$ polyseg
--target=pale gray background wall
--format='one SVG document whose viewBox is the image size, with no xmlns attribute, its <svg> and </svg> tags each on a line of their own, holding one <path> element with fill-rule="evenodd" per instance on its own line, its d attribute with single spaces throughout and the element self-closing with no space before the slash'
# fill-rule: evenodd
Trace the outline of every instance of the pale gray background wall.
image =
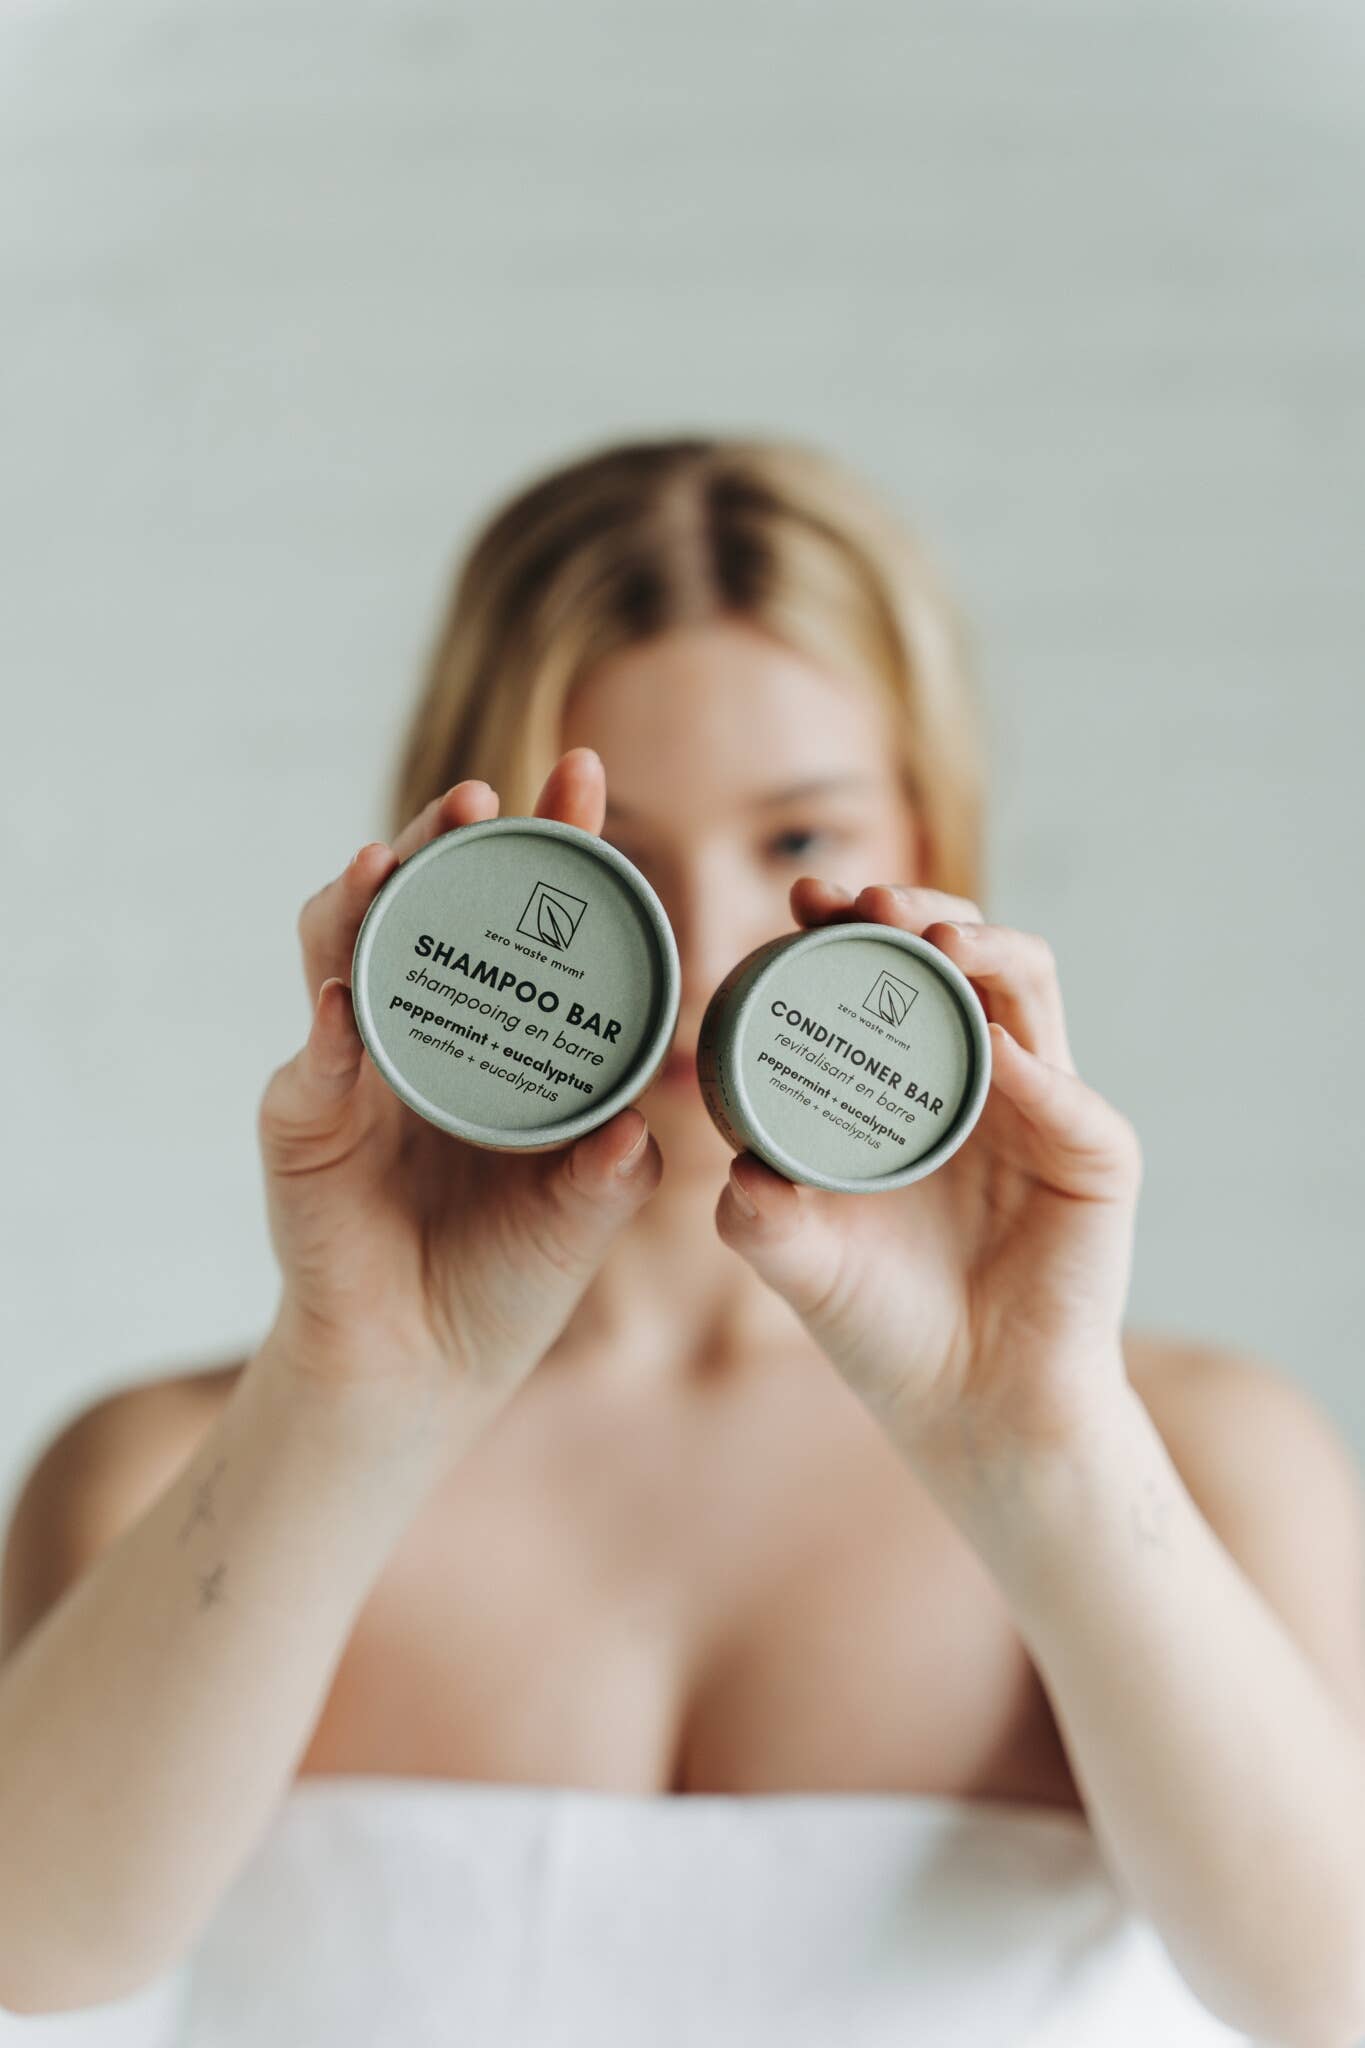
<svg viewBox="0 0 1365 2048">
<path fill-rule="evenodd" d="M 293 922 L 300 902 L 381 827 L 380 787 L 457 545 L 497 493 L 606 434 L 687 426 L 797 432 L 859 461 L 936 543 L 976 620 L 996 732 L 989 913 L 1053 939 L 1081 1070 L 1136 1118 L 1148 1153 L 1131 1319 L 1248 1346 L 1313 1388 L 1364 1457 L 1360 935 L 1365 331 L 1358 196 L 1365 187 L 1365 20 L 1354 0 L 863 0 L 642 6 L 622 0 L 497 0 L 497 5 L 11 0 L 0 16 L 0 476 L 5 874 L 2 1487 L 73 1408 L 119 1382 L 215 1361 L 256 1341 L 276 1302 L 253 1133 L 261 1087 L 307 1026 Z"/>
</svg>

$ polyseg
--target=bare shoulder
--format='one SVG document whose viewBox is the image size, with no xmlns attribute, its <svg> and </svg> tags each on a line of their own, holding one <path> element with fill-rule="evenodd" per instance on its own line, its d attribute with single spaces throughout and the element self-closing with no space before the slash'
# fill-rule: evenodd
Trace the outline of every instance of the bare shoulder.
<svg viewBox="0 0 1365 2048">
<path fill-rule="evenodd" d="M 1184 1372 L 1197 1371 L 1200 1356 L 1227 1355 L 1200 1340 L 1160 1331 L 1136 1331 L 1126 1328 L 1123 1333 L 1122 1346 L 1130 1381 L 1146 1401 L 1147 1394 L 1157 1397 Z"/>
<path fill-rule="evenodd" d="M 1322 1400 L 1289 1372 L 1249 1350 L 1202 1341 L 1125 1333 L 1124 1349 L 1131 1383 L 1143 1401 L 1188 1492 L 1224 1546 L 1329 1681 L 1337 1698 L 1365 1731 L 1365 1487 L 1360 1459 Z"/>
<path fill-rule="evenodd" d="M 1285 1428 L 1290 1436 L 1281 1448 L 1287 1456 L 1324 1456 L 1340 1470 L 1359 1471 L 1356 1456 L 1322 1400 L 1290 1372 L 1255 1351 L 1209 1340 L 1158 1333 L 1125 1331 L 1123 1347 L 1130 1380 L 1165 1437 L 1167 1427 L 1187 1451 L 1206 1438 L 1234 1449 L 1245 1445 L 1253 1455 Z"/>
<path fill-rule="evenodd" d="M 214 1419 L 246 1361 L 238 1358 L 216 1366 L 165 1375 L 113 1389 L 86 1405 L 57 1428 L 28 1467 L 9 1513 L 0 1572 L 0 1661 L 7 1655 L 49 1607 L 119 1533 L 142 1514 L 177 1475 Z"/>
</svg>

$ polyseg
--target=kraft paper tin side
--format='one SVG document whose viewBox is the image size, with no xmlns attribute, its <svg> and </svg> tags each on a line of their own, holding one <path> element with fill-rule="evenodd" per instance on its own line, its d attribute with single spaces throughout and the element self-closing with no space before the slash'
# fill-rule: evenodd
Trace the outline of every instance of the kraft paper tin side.
<svg viewBox="0 0 1365 2048">
<path fill-rule="evenodd" d="M 780 936 L 740 959 L 713 993 L 700 1026 L 697 1059 L 702 1094 L 714 1121 L 734 1150 L 751 1150 L 784 1177 L 841 1192 L 875 1192 L 910 1184 L 943 1164 L 969 1136 L 990 1089 L 991 1053 L 987 1017 L 970 981 L 938 948 L 916 935 L 875 922 L 843 922 Z"/>
<path fill-rule="evenodd" d="M 661 1063 L 676 1028 L 681 983 L 676 942 L 661 903 L 641 873 L 619 851 L 592 833 L 556 820 L 509 816 L 476 822 L 448 831 L 400 864 L 375 894 L 359 929 L 352 961 L 352 1004 L 366 1050 L 390 1086 L 417 1113 L 466 1141 L 495 1149 L 546 1150 L 569 1143 L 607 1120 L 644 1090 Z"/>
</svg>

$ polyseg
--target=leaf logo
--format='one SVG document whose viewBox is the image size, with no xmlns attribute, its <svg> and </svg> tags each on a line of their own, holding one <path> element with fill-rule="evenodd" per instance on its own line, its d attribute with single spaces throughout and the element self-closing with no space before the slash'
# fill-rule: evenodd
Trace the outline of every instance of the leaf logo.
<svg viewBox="0 0 1365 2048">
<path fill-rule="evenodd" d="M 540 938 L 548 944 L 559 949 L 566 948 L 573 935 L 573 927 L 563 909 L 543 890 L 539 899 L 537 915 L 537 927 Z"/>
<path fill-rule="evenodd" d="M 883 980 L 880 986 L 878 1000 L 879 1013 L 885 1021 L 895 1026 L 902 1025 L 909 1006 L 893 987 L 888 980 Z"/>
<path fill-rule="evenodd" d="M 567 950 L 575 936 L 587 907 L 586 901 L 556 884 L 550 884 L 542 878 L 536 882 L 516 927 L 527 937 L 558 951 Z"/>
<path fill-rule="evenodd" d="M 904 1029 L 909 1011 L 919 992 L 913 985 L 884 971 L 877 978 L 863 1000 L 862 1009 L 894 1029 Z"/>
</svg>

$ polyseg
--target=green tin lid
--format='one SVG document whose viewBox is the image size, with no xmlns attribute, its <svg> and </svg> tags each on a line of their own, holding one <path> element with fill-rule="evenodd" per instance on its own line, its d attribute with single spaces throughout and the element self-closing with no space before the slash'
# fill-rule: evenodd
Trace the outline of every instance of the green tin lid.
<svg viewBox="0 0 1365 2048">
<path fill-rule="evenodd" d="M 965 1140 L 983 1108 L 990 1082 L 991 1052 L 987 1017 L 966 975 L 936 947 L 918 936 L 877 922 L 840 922 L 781 936 L 758 947 L 736 964 L 713 993 L 700 1026 L 697 1059 L 703 1097 L 715 1123 L 735 1150 L 750 1150 L 788 1179 L 843 1192 L 874 1192 L 907 1185 L 941 1166 Z"/>
<path fill-rule="evenodd" d="M 676 1028 L 681 983 L 676 942 L 659 899 L 633 863 L 597 835 L 556 820 L 511 816 L 475 822 L 447 832 L 401 863 L 373 897 L 358 932 L 352 964 L 353 1011 L 369 1055 L 392 1088 L 416 1113 L 469 1142 L 497 1149 L 545 1150 L 569 1143 L 609 1119 L 644 1090 L 662 1061 Z"/>
</svg>

